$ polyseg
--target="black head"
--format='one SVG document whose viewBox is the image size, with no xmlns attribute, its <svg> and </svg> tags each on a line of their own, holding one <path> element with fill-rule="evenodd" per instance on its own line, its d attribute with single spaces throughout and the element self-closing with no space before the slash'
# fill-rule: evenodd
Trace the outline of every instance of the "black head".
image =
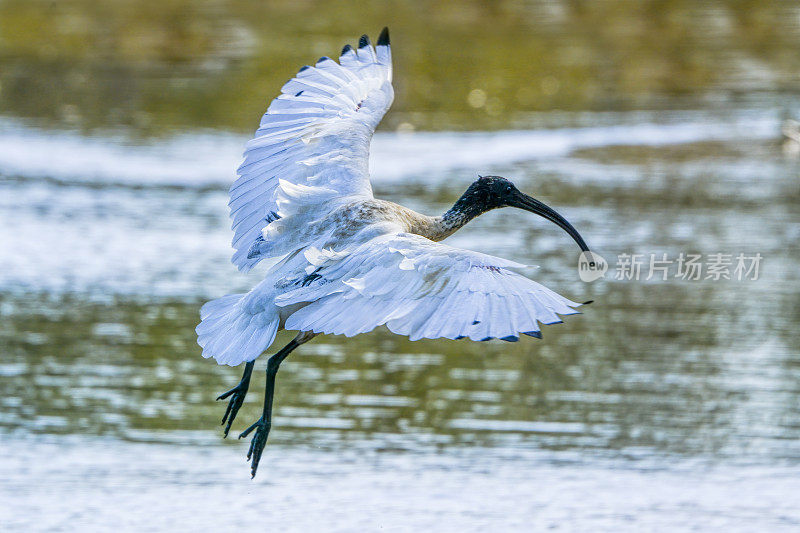
<svg viewBox="0 0 800 533">
<path fill-rule="evenodd" d="M 482 176 L 472 183 L 456 205 L 473 216 L 494 209 L 504 207 L 516 207 L 539 215 L 553 222 L 566 231 L 578 244 L 583 251 L 590 251 L 583 239 L 574 227 L 564 218 L 555 211 L 543 203 L 519 191 L 513 183 L 505 178 L 497 176 Z"/>
<path fill-rule="evenodd" d="M 515 193 L 520 193 L 512 182 L 505 178 L 497 176 L 480 176 L 476 181 L 471 184 L 465 194 L 470 196 L 474 204 L 481 207 L 482 211 L 486 211 L 497 208 L 511 206 L 515 198 Z"/>
</svg>

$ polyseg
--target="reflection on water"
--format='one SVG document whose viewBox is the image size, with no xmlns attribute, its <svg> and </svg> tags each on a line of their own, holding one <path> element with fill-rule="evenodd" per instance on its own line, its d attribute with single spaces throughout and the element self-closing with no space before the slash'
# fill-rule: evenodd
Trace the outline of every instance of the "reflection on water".
<svg viewBox="0 0 800 533">
<path fill-rule="evenodd" d="M 775 296 L 755 289 L 732 298 L 710 286 L 701 291 L 702 300 L 717 304 L 698 304 L 694 287 L 630 288 L 612 288 L 587 315 L 546 331 L 545 342 L 527 342 L 514 345 L 459 342 L 414 342 L 382 332 L 347 340 L 335 337 L 321 338 L 293 357 L 281 373 L 273 443 L 340 449 L 351 445 L 414 451 L 475 445 L 581 451 L 589 456 L 687 455 L 759 464 L 798 460 L 800 430 L 797 346 L 786 322 L 746 326 L 752 316 L 767 313 L 797 318 L 793 309 L 753 302 Z M 57 302 L 25 302 L 28 308 L 3 300 L 4 314 L 2 380 L 4 390 L 2 423 L 6 430 L 112 435 L 131 440 L 211 441 L 223 406 L 211 400 L 238 379 L 238 370 L 219 368 L 197 356 L 192 331 L 198 306 L 184 303 L 92 305 L 66 298 Z M 259 414 L 260 399 L 256 391 L 241 415 L 240 425 Z M 655 305 L 630 303 L 655 299 Z M 742 310 L 730 312 L 737 299 Z"/>
<path fill-rule="evenodd" d="M 21 530 L 85 527 L 141 530 L 144 507 L 162 518 L 161 529 L 230 529 L 268 511 L 288 528 L 357 531 L 397 525 L 426 530 L 452 523 L 453 530 L 636 530 L 680 528 L 775 531 L 800 525 L 796 504 L 800 463 L 800 250 L 800 162 L 780 146 L 779 128 L 798 91 L 800 12 L 791 2 L 463 2 L 457 10 L 445 2 L 367 3 L 358 18 L 337 2 L 268 3 L 243 1 L 0 2 L 0 439 L 0 498 L 18 512 L 0 511 L 1 522 Z M 580 283 L 574 245 L 559 229 L 520 211 L 495 210 L 450 238 L 449 243 L 541 266 L 528 274 L 573 300 L 595 300 L 585 313 L 544 329 L 544 339 L 517 342 L 409 341 L 381 330 L 355 338 L 319 337 L 292 355 L 278 377 L 275 426 L 255 485 L 249 484 L 242 442 L 221 439 L 219 394 L 238 381 L 240 371 L 202 360 L 193 330 L 204 300 L 251 287 L 259 274 L 239 275 L 230 264 L 226 192 L 245 137 L 282 81 L 305 62 L 388 22 L 396 45 L 397 101 L 374 145 L 372 167 L 377 195 L 428 213 L 444 212 L 478 172 L 509 176 L 523 190 L 559 208 L 611 265 L 604 281 Z M 758 281 L 615 280 L 616 257 L 627 252 L 676 258 L 681 253 L 763 255 Z M 258 417 L 263 387 L 260 370 L 235 429 Z M 515 131 L 453 133 L 484 128 Z"/>
<path fill-rule="evenodd" d="M 325 336 L 302 348 L 281 371 L 274 443 L 335 448 L 354 446 L 410 450 L 474 445 L 569 450 L 604 456 L 679 455 L 748 462 L 797 461 L 800 457 L 800 399 L 798 346 L 794 330 L 799 318 L 795 247 L 785 245 L 797 238 L 797 163 L 779 157 L 779 146 L 770 140 L 707 142 L 680 145 L 579 148 L 567 157 L 546 157 L 510 165 L 501 172 L 565 212 L 612 265 L 605 281 L 589 285 L 579 282 L 568 240 L 557 231 L 521 212 L 503 211 L 482 217 L 452 239 L 454 243 L 542 265 L 535 277 L 575 299 L 595 299 L 584 315 L 545 329 L 545 339 L 514 344 L 437 341 L 413 342 L 381 331 L 351 339 Z M 32 247 L 49 266 L 24 279 L 40 286 L 24 289 L 8 278 L 2 300 L 2 426 L 8 430 L 112 435 L 131 440 L 189 440 L 212 433 L 223 408 L 211 399 L 237 381 L 239 369 L 221 368 L 199 357 L 193 331 L 202 298 L 248 285 L 227 263 L 224 192 L 216 187 L 196 189 L 46 182 L 26 178 L 5 182 L 5 197 L 21 199 L 3 209 L 5 219 L 34 219 L 54 237 L 88 271 L 64 277 L 57 263 L 70 264 L 68 257 L 47 258 L 40 247 Z M 615 281 L 613 271 L 618 253 L 665 253 L 674 258 L 681 252 L 761 253 L 765 259 L 758 281 Z M 439 193 L 387 181 L 382 195 L 429 212 L 441 211 L 461 190 L 460 180 L 439 183 Z M 160 268 L 150 271 L 151 262 L 143 262 L 131 295 L 115 270 L 138 264 L 136 247 L 152 239 Z M 207 246 L 195 235 L 184 236 L 198 245 L 170 247 L 190 227 L 213 244 Z M 241 415 L 240 424 L 257 416 L 260 399 L 256 392 Z M 104 292 L 80 293 L 81 281 L 96 281 Z M 107 228 L 98 236 L 79 234 L 94 226 Z M 159 250 L 157 242 L 168 233 L 174 234 Z"/>
<path fill-rule="evenodd" d="M 713 105 L 789 105 L 800 86 L 800 6 L 796 2 L 641 0 L 606 2 L 574 2 L 566 0 L 538 0 L 523 2 L 442 1 L 364 2 L 356 9 L 346 3 L 315 1 L 208 0 L 200 3 L 183 0 L 95 1 L 6 0 L 0 4 L 0 109 L 47 123 L 86 129 L 132 126 L 141 134 L 208 127 L 252 132 L 268 98 L 304 64 L 334 53 L 366 31 L 374 37 L 385 24 L 393 30 L 397 100 L 383 128 L 409 127 L 465 130 L 530 125 L 526 112 L 557 109 L 580 110 L 679 108 Z"/>
<path fill-rule="evenodd" d="M 574 300 L 596 300 L 583 314 L 544 329 L 544 339 L 517 342 L 409 341 L 381 330 L 351 339 L 325 336 L 303 346 L 280 370 L 274 427 L 263 461 L 279 465 L 261 471 L 275 511 L 296 518 L 295 530 L 339 504 L 357 509 L 342 519 L 342 530 L 370 529 L 379 515 L 429 528 L 439 515 L 416 515 L 421 497 L 440 513 L 461 512 L 453 526 L 465 531 L 498 524 L 519 530 L 569 523 L 572 530 L 593 529 L 598 515 L 587 511 L 590 501 L 613 530 L 624 524 L 729 526 L 747 530 L 797 527 L 800 517 L 785 497 L 799 490 L 792 476 L 800 464 L 800 354 L 796 331 L 800 315 L 798 284 L 798 161 L 783 157 L 779 142 L 760 127 L 720 136 L 717 130 L 703 132 L 699 118 L 685 115 L 687 127 L 697 124 L 697 136 L 682 144 L 643 141 L 635 118 L 620 114 L 618 127 L 570 131 L 570 139 L 596 135 L 595 142 L 572 144 L 555 151 L 524 150 L 506 160 L 490 153 L 481 163 L 564 212 L 612 266 L 603 282 L 580 283 L 572 243 L 557 229 L 520 211 L 491 212 L 451 238 L 451 243 L 542 266 L 530 275 Z M 107 168 L 88 180 L 33 158 L 0 182 L 0 228 L 0 434 L 9 445 L 0 472 L 7 481 L 0 496 L 26 510 L 12 519 L 21 530 L 46 527 L 30 518 L 44 513 L 54 525 L 70 519 L 100 529 L 116 523 L 117 515 L 93 511 L 101 500 L 131 498 L 118 512 L 141 525 L 139 506 L 174 500 L 170 515 L 181 522 L 230 527 L 228 509 L 258 508 L 262 498 L 240 492 L 247 475 L 243 449 L 225 446 L 218 423 L 225 406 L 212 399 L 238 381 L 240 371 L 202 360 L 193 332 L 202 300 L 251 286 L 259 275 L 241 276 L 230 266 L 224 184 L 208 179 L 193 186 L 190 174 L 153 174 L 138 183 Z M 674 259 L 680 252 L 762 254 L 764 260 L 758 281 L 615 281 L 616 256 L 621 253 L 666 253 Z M 472 156 L 459 155 L 456 135 L 443 133 L 425 137 L 455 155 L 437 176 L 412 166 L 377 181 L 377 194 L 429 213 L 442 212 L 470 180 Z M 58 134 L 52 146 L 88 146 L 87 157 L 102 161 L 108 145 Z M 256 379 L 235 431 L 259 416 L 263 383 Z M 184 499 L 206 497 L 209 481 L 227 490 L 198 515 Z M 327 465 L 341 477 L 324 491 L 306 464 Z M 111 152 L 137 162 L 143 148 L 115 144 Z M 552 140 L 564 132 L 510 133 L 508 138 Z M 31 496 L 44 475 L 55 487 L 44 500 Z M 754 112 L 754 123 L 778 126 L 773 113 Z M 463 514 L 466 503 L 480 497 L 487 511 Z M 730 506 L 729 498 L 751 493 L 747 509 Z M 318 496 L 314 503 L 282 498 L 285 492 Z M 550 488 L 533 508 L 527 494 L 538 493 L 542 480 Z M 471 141 L 496 142 L 496 134 L 474 134 Z M 385 158 L 403 160 L 402 148 Z M 599 486 L 609 501 L 596 500 Z"/>
<path fill-rule="evenodd" d="M 556 462 L 543 453 L 508 446 L 500 450 L 473 447 L 446 454 L 430 455 L 347 449 L 334 453 L 273 445 L 266 451 L 256 482 L 244 481 L 236 473 L 245 464 L 229 450 L 197 443 L 187 446 L 119 442 L 112 439 L 44 436 L 37 439 L 13 437 L 4 441 L 20 452 L 0 464 L 0 496 L 14 512 L 3 518 L 6 530 L 74 530 L 77 523 L 87 530 L 172 531 L 236 530 L 246 523 L 288 531 L 467 531 L 642 531 L 797 531 L 798 515 L 795 501 L 790 496 L 800 490 L 799 468 L 742 466 L 734 469 L 691 463 L 667 469 L 653 463 L 633 467 L 561 454 Z M 32 491 L 29 479 L 44 480 Z"/>
</svg>

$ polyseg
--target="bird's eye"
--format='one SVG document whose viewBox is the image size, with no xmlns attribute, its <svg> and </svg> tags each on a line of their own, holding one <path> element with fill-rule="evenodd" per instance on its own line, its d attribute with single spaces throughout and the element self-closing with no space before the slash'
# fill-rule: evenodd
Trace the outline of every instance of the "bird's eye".
<svg viewBox="0 0 800 533">
<path fill-rule="evenodd" d="M 506 186 L 505 191 L 507 193 L 511 193 L 513 191 L 513 187 L 511 185 L 507 185 L 509 186 Z"/>
</svg>

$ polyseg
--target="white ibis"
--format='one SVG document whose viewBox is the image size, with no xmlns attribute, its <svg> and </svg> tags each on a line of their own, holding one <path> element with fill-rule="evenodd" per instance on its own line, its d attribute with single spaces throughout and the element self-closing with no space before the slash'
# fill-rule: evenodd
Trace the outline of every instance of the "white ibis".
<svg viewBox="0 0 800 533">
<path fill-rule="evenodd" d="M 564 229 L 585 252 L 588 247 L 574 227 L 553 209 L 518 190 L 509 180 L 496 176 L 479 177 L 444 215 L 428 216 L 388 201 L 373 198 L 368 172 L 369 145 L 373 132 L 393 100 L 391 55 L 388 30 L 384 28 L 374 49 L 366 35 L 361 36 L 357 50 L 345 45 L 339 63 L 325 56 L 313 66 L 303 67 L 268 108 L 253 139 L 248 142 L 230 196 L 235 266 L 246 272 L 264 258 L 281 258 L 251 292 L 226 296 L 204 304 L 196 331 L 205 357 L 230 366 L 247 363 L 240 383 L 217 399 L 230 398 L 223 420 L 226 437 L 247 393 L 255 359 L 272 344 L 279 329 L 298 331 L 297 337 L 267 360 L 265 401 L 261 418 L 239 435 L 240 439 L 255 431 L 247 456 L 254 477 L 270 430 L 275 380 L 280 363 L 296 348 L 321 333 L 354 336 L 384 325 L 394 333 L 409 336 L 411 340 L 434 338 L 517 341 L 521 334 L 541 338 L 540 324 L 560 323 L 559 315 L 575 314 L 579 305 L 514 271 L 523 264 L 438 243 L 479 215 L 495 208 L 516 207 L 540 215 Z"/>
</svg>

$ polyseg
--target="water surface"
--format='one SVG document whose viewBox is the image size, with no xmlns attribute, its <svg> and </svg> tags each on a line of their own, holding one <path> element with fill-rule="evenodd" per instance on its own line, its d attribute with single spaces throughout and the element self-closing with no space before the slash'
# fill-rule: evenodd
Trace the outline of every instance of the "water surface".
<svg viewBox="0 0 800 533">
<path fill-rule="evenodd" d="M 0 3 L 0 324 L 0 518 L 13 530 L 188 530 L 275 526 L 288 530 L 662 530 L 788 531 L 800 528 L 800 351 L 800 273 L 800 164 L 780 138 L 781 122 L 796 109 L 800 16 L 791 3 L 643 3 L 502 3 L 497 9 L 469 3 L 457 11 L 435 2 L 423 6 L 437 33 L 420 22 L 417 9 L 368 2 L 361 21 L 326 3 L 264 8 L 250 2 L 206 2 L 193 7 L 171 1 L 129 3 Z M 249 481 L 245 442 L 221 438 L 222 405 L 213 399 L 238 381 L 240 372 L 202 359 L 193 333 L 203 301 L 254 286 L 264 269 L 243 277 L 232 267 L 226 193 L 244 143 L 268 100 L 293 70 L 390 18 L 396 44 L 397 103 L 375 140 L 371 164 L 376 194 L 429 214 L 445 211 L 477 174 L 501 174 L 562 212 L 612 265 L 603 281 L 581 283 L 573 241 L 554 226 L 520 211 L 494 211 L 473 222 L 448 242 L 538 266 L 526 274 L 573 300 L 595 300 L 583 314 L 544 329 L 544 339 L 515 342 L 412 341 L 379 330 L 351 339 L 321 336 L 294 353 L 279 372 L 273 432 L 256 481 Z M 676 279 L 616 280 L 618 254 L 666 254 L 673 260 L 681 253 L 762 255 L 758 280 Z M 234 432 L 259 417 L 262 389 L 262 362 Z M 26 28 L 44 24 L 36 40 Z"/>
<path fill-rule="evenodd" d="M 193 138 L 168 139 L 169 155 L 158 158 L 159 147 L 44 132 L 14 123 L 5 134 L 28 139 L 28 150 L 78 146 L 94 171 L 82 174 L 35 156 L 2 180 L 3 249 L 0 280 L 2 413 L 0 426 L 12 451 L 4 462 L 5 496 L 28 511 L 15 515 L 16 525 L 26 530 L 45 504 L 53 525 L 72 519 L 102 528 L 114 519 L 95 502 L 110 498 L 134 498 L 126 512 L 131 530 L 141 524 L 135 509 L 161 499 L 182 501 L 171 509 L 192 523 L 231 524 L 222 506 L 262 505 L 262 495 L 282 517 L 299 513 L 298 531 L 340 505 L 356 505 L 351 512 L 339 511 L 342 530 L 398 524 L 425 528 L 444 514 L 466 529 L 489 523 L 509 527 L 671 526 L 797 527 L 800 513 L 775 493 L 795 492 L 800 449 L 797 262 L 798 206 L 797 161 L 785 157 L 771 132 L 780 122 L 774 113 L 752 112 L 733 119 L 685 113 L 671 119 L 621 115 L 616 126 L 476 134 L 423 134 L 427 146 L 455 147 L 478 142 L 508 150 L 454 154 L 435 177 L 403 162 L 419 143 L 415 136 L 379 135 L 373 167 L 378 194 L 429 213 L 444 210 L 471 178 L 466 168 L 475 164 L 515 178 L 520 186 L 560 208 L 613 265 L 603 282 L 579 282 L 571 241 L 558 230 L 521 212 L 501 211 L 484 216 L 452 239 L 454 243 L 541 266 L 529 275 L 575 300 L 595 299 L 585 314 L 544 329 L 544 339 L 518 342 L 410 341 L 381 330 L 354 338 L 322 337 L 303 347 L 281 369 L 273 433 L 254 492 L 247 478 L 243 443 L 223 442 L 217 425 L 223 406 L 212 399 L 237 381 L 239 372 L 200 358 L 193 331 L 200 304 L 208 298 L 249 287 L 260 275 L 240 276 L 230 264 L 224 181 L 196 171 L 203 159 L 184 166 L 181 148 Z M 765 258 L 758 281 L 615 281 L 613 264 L 618 253 L 681 253 L 761 253 Z M 257 379 L 236 427 L 259 416 L 261 384 Z M 234 162 L 236 136 L 206 134 L 203 138 Z M 205 497 L 214 513 L 197 515 L 177 495 Z M 102 164 L 115 158 L 144 170 L 142 181 Z M 745 511 L 729 499 L 762 484 L 774 491 L 753 493 Z M 44 499 L 32 497 L 42 475 L 54 480 Z M 156 479 L 159 488 L 143 500 L 133 497 Z M 473 497 L 485 502 L 482 511 L 466 512 Z M 601 486 L 610 492 L 601 502 L 591 495 Z M 314 501 L 274 494 L 316 494 Z"/>
</svg>

